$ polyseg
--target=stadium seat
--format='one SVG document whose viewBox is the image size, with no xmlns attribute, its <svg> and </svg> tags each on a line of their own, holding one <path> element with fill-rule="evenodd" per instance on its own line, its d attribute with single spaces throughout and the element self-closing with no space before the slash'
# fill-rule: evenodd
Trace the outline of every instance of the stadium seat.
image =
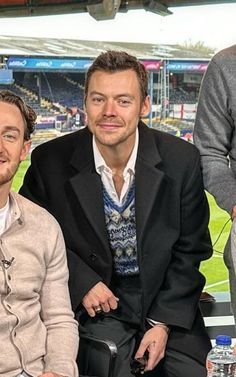
<svg viewBox="0 0 236 377">
<path fill-rule="evenodd" d="M 113 377 L 114 373 L 114 365 L 117 354 L 117 348 L 114 342 L 110 340 L 103 340 L 95 337 L 91 335 L 80 333 L 80 341 L 78 358 L 77 360 L 79 368 L 80 376 L 93 377 Z M 101 364 L 101 360 L 92 360 L 90 356 L 90 348 L 91 346 L 95 347 L 101 355 L 103 361 Z"/>
</svg>

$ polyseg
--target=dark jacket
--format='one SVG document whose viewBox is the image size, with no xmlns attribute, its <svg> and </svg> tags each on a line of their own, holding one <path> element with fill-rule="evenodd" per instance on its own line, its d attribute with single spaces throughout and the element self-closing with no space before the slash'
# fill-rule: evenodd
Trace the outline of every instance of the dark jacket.
<svg viewBox="0 0 236 377">
<path fill-rule="evenodd" d="M 198 302 L 205 280 L 199 271 L 200 262 L 210 257 L 212 252 L 208 230 L 209 210 L 203 187 L 198 151 L 194 146 L 173 136 L 149 128 L 140 121 L 139 128 L 139 141 L 138 154 L 135 169 L 135 192 L 138 257 L 143 298 L 143 319 L 147 317 L 167 323 L 178 328 L 182 334 L 192 332 L 195 338 L 195 329 L 203 331 L 202 320 L 198 310 Z M 55 139 L 36 148 L 32 154 L 31 166 L 26 174 L 23 186 L 19 192 L 47 208 L 56 218 L 62 227 L 68 252 L 68 258 L 70 273 L 70 290 L 74 311 L 78 308 L 84 295 L 100 280 L 109 285 L 112 273 L 112 256 L 109 247 L 105 223 L 101 180 L 95 169 L 92 145 L 92 134 L 86 129 Z"/>
</svg>

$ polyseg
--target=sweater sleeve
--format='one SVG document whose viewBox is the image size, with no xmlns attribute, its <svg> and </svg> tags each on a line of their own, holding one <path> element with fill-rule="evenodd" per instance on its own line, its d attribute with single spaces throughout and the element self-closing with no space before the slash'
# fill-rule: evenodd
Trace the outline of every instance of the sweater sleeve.
<svg viewBox="0 0 236 377">
<path fill-rule="evenodd" d="M 203 79 L 200 92 L 194 131 L 194 141 L 200 152 L 203 174 L 205 188 L 214 196 L 218 205 L 231 214 L 233 206 L 236 204 L 236 178 L 231 169 L 228 158 L 232 147 L 231 142 L 234 131 L 234 119 L 232 119 L 231 112 L 229 105 L 229 100 L 230 94 L 228 86 L 228 80 L 224 74 L 223 66 L 219 65 L 213 59 L 210 63 Z"/>
<path fill-rule="evenodd" d="M 46 328 L 47 333 L 46 348 L 46 354 L 44 358 L 45 366 L 45 371 L 53 372 L 68 377 L 77 377 L 78 375 L 76 360 L 78 348 L 78 327 L 77 323 L 73 317 L 73 313 L 71 309 L 68 287 L 68 272 L 65 249 L 64 240 L 58 225 L 58 230 L 54 239 L 51 239 L 51 243 L 52 250 L 48 253 L 46 263 L 47 268 L 46 275 L 41 292 L 41 316 Z"/>
</svg>

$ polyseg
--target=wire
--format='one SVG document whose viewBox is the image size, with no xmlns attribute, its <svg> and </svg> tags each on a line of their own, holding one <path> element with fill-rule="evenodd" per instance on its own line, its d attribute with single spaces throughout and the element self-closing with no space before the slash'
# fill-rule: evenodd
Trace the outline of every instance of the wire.
<svg viewBox="0 0 236 377">
<path fill-rule="evenodd" d="M 222 251 L 217 251 L 219 250 L 214 249 L 215 244 L 216 245 L 220 238 L 226 226 L 229 222 L 230 220 L 231 222 L 231 217 L 229 217 L 229 218 L 225 223 L 222 228 L 217 238 L 213 244 L 212 247 L 213 245 L 213 251 L 220 254 L 224 254 L 223 253 Z"/>
</svg>

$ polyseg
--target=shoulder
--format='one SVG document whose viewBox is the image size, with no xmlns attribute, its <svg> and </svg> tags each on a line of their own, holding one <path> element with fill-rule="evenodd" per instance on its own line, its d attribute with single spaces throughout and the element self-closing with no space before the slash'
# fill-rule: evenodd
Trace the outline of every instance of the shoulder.
<svg viewBox="0 0 236 377">
<path fill-rule="evenodd" d="M 11 192 L 11 197 L 14 201 L 19 209 L 22 220 L 26 222 L 36 229 L 39 232 L 45 229 L 47 233 L 53 232 L 56 233 L 60 232 L 60 227 L 57 221 L 47 210 L 28 199 L 19 194 L 20 193 Z"/>
<path fill-rule="evenodd" d="M 235 44 L 216 53 L 213 57 L 209 64 L 209 67 L 213 67 L 215 65 L 219 67 L 230 67 L 231 65 L 234 67 L 236 67 L 236 44 Z"/>
<path fill-rule="evenodd" d="M 231 46 L 221 50 L 214 55 L 213 59 L 216 60 L 223 59 L 227 59 L 233 57 L 235 58 L 236 54 L 236 44 L 235 44 Z"/>
<path fill-rule="evenodd" d="M 140 150 L 140 156 L 143 158 L 156 163 L 159 167 L 159 169 L 163 170 L 167 174 L 174 177 L 179 177 L 183 174 L 190 171 L 195 170 L 195 168 L 200 169 L 200 157 L 198 149 L 192 144 L 180 138 L 158 130 L 151 129 L 147 127 L 140 127 L 140 139 L 142 139 Z"/>
</svg>

